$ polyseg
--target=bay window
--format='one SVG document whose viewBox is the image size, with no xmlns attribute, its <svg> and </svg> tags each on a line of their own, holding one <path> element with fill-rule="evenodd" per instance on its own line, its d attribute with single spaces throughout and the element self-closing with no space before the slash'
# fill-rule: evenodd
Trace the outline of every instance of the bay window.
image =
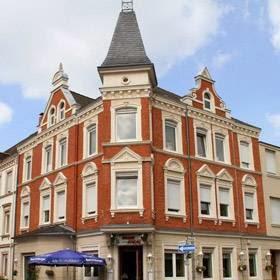
<svg viewBox="0 0 280 280">
<path fill-rule="evenodd" d="M 137 138 L 137 109 L 128 107 L 129 108 L 123 108 L 116 110 L 116 140 L 119 141 L 125 141 L 136 140 Z"/>
</svg>

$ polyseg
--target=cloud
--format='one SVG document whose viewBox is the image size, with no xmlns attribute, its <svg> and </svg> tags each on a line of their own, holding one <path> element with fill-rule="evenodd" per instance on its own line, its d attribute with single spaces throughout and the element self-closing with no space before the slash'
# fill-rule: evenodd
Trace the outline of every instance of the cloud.
<svg viewBox="0 0 280 280">
<path fill-rule="evenodd" d="M 213 57 L 212 62 L 214 68 L 219 69 L 223 68 L 223 67 L 233 59 L 234 55 L 233 53 L 229 53 L 218 51 L 216 55 Z"/>
<path fill-rule="evenodd" d="M 0 125 L 10 122 L 12 119 L 13 112 L 11 108 L 6 104 L 2 102 L 0 102 Z"/>
<path fill-rule="evenodd" d="M 274 47 L 277 51 L 280 51 L 280 7 L 280 1 L 278 0 L 268 0 L 268 14 L 270 22 L 272 26 L 271 35 L 271 41 Z"/>
<path fill-rule="evenodd" d="M 276 113 L 274 114 L 267 114 L 266 117 L 268 121 L 273 128 L 275 132 L 276 135 L 280 136 L 280 113 Z"/>
<path fill-rule="evenodd" d="M 33 98 L 48 97 L 51 87 L 51 79 L 57 69 L 59 62 L 63 62 L 65 71 L 70 77 L 70 87 L 74 90 L 93 96 L 99 95 L 98 89 L 99 83 L 96 67 L 102 63 L 108 49 L 120 8 L 121 0 L 105 0 L 101 1 L 93 0 L 76 1 L 72 0 L 49 1 L 28 0 L 24 1 L 10 0 L 0 0 L 0 4 L 2 12 L 0 19 L 0 84 L 17 84 L 21 86 L 24 96 Z M 231 9 L 221 0 L 178 0 L 174 1 L 150 0 L 135 1 L 135 7 L 148 54 L 155 64 L 159 74 L 163 75 L 173 66 L 180 61 L 194 54 L 209 43 L 220 31 L 222 18 Z"/>
</svg>

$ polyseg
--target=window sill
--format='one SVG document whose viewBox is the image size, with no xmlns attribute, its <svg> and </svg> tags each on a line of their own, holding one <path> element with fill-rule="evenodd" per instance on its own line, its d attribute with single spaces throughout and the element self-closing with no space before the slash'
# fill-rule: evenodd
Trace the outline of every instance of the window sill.
<svg viewBox="0 0 280 280">
<path fill-rule="evenodd" d="M 119 214 L 126 213 L 136 213 L 138 212 L 141 218 L 142 216 L 143 218 L 144 210 L 145 209 L 112 209 L 110 210 L 111 214 L 111 217 L 114 218 L 116 213 L 121 213 Z"/>
<path fill-rule="evenodd" d="M 1 238 L 4 239 L 10 238 L 10 234 L 5 234 L 1 235 Z"/>
<path fill-rule="evenodd" d="M 274 174 L 276 173 L 270 173 L 268 172 L 266 173 L 267 177 L 278 179 L 280 179 L 280 175 Z"/>
<path fill-rule="evenodd" d="M 182 155 L 182 151 L 176 151 L 170 150 L 166 148 L 164 148 L 163 151 L 164 151 L 171 154 L 178 155 Z"/>
<path fill-rule="evenodd" d="M 86 216 L 85 216 L 81 218 L 83 225 L 86 221 L 95 220 L 96 223 L 98 220 L 98 214 L 94 214 L 96 215 Z"/>
<path fill-rule="evenodd" d="M 61 225 L 59 224 L 65 225 L 66 223 L 66 219 L 64 220 L 54 221 L 55 226 L 56 225 Z"/>
<path fill-rule="evenodd" d="M 271 224 L 271 227 L 278 228 L 280 228 L 280 224 Z"/>
<path fill-rule="evenodd" d="M 260 225 L 259 221 L 250 221 L 246 220 L 245 223 L 245 225 L 246 229 L 249 225 L 256 226 L 257 226 L 258 229 L 260 226 Z"/>
<path fill-rule="evenodd" d="M 230 218 L 223 217 L 219 217 L 219 225 L 222 225 L 222 223 L 232 223 L 233 227 L 234 226 L 236 225 L 236 221 L 234 219 Z"/>
<path fill-rule="evenodd" d="M 144 140 L 138 139 L 136 140 L 132 140 L 134 141 L 129 140 L 125 141 L 114 141 L 112 140 L 111 142 L 107 143 L 103 143 L 102 145 L 103 147 L 118 146 L 134 145 L 138 145 L 149 144 L 152 142 L 149 140 Z"/>
<path fill-rule="evenodd" d="M 185 214 L 181 214 L 177 213 L 179 214 L 173 213 L 165 213 L 165 220 L 168 221 L 169 221 L 170 217 L 171 218 L 183 219 L 183 222 L 186 223 L 187 216 Z"/>
<path fill-rule="evenodd" d="M 200 216 L 198 217 L 199 219 L 199 224 L 203 224 L 202 223 L 203 220 L 214 221 L 215 226 L 218 222 L 218 219 L 216 217 L 210 216 Z"/>
<path fill-rule="evenodd" d="M 49 222 L 47 223 L 43 223 L 39 224 L 39 227 L 46 227 L 52 224 Z"/>
<path fill-rule="evenodd" d="M 28 232 L 29 231 L 29 227 L 23 227 L 25 228 L 20 228 L 20 230 L 23 234 L 23 232 Z"/>
</svg>

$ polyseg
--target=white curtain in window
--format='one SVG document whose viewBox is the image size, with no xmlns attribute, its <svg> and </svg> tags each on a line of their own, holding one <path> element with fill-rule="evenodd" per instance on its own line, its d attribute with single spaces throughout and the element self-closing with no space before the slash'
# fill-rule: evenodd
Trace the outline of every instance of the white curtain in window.
<svg viewBox="0 0 280 280">
<path fill-rule="evenodd" d="M 254 194 L 252 193 L 245 193 L 245 205 L 246 209 L 254 209 Z"/>
<path fill-rule="evenodd" d="M 266 150 L 266 162 L 267 172 L 274 173 L 276 173 L 276 165 L 275 152 L 273 151 Z"/>
<path fill-rule="evenodd" d="M 220 199 L 220 203 L 223 204 L 229 205 L 230 203 L 230 194 L 229 189 L 224 188 L 220 188 L 219 191 Z"/>
<path fill-rule="evenodd" d="M 211 186 L 201 184 L 200 187 L 200 200 L 204 202 L 209 202 L 210 204 L 211 200 Z"/>
<path fill-rule="evenodd" d="M 57 193 L 57 218 L 61 219 L 65 218 L 66 207 L 65 202 L 65 191 L 62 191 Z"/>
<path fill-rule="evenodd" d="M 94 214 L 96 211 L 96 186 L 94 181 L 93 183 L 86 184 L 86 210 L 87 214 Z"/>
<path fill-rule="evenodd" d="M 44 196 L 43 199 L 42 206 L 42 210 L 45 211 L 49 210 L 50 206 L 50 196 L 48 195 L 49 196 Z"/>
<path fill-rule="evenodd" d="M 23 204 L 23 216 L 29 216 L 29 202 L 27 202 Z"/>
<path fill-rule="evenodd" d="M 275 224 L 280 225 L 280 199 L 276 198 L 271 198 L 270 200 L 271 210 L 272 224 Z"/>
<path fill-rule="evenodd" d="M 180 209 L 180 181 L 171 180 L 167 180 L 167 187 L 168 209 L 177 210 L 179 211 Z"/>
</svg>

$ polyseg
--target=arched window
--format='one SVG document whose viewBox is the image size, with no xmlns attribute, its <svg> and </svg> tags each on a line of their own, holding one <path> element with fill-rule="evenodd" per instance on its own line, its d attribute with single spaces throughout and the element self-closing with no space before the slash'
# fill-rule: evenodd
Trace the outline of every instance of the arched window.
<svg viewBox="0 0 280 280">
<path fill-rule="evenodd" d="M 56 111 L 54 107 L 51 107 L 49 111 L 48 120 L 48 125 L 49 127 L 54 125 L 56 121 Z"/>
<path fill-rule="evenodd" d="M 204 95 L 204 108 L 208 110 L 212 110 L 212 107 L 211 96 L 209 92 L 205 92 Z"/>
<path fill-rule="evenodd" d="M 65 102 L 63 100 L 59 103 L 58 110 L 58 118 L 60 121 L 64 119 L 65 117 Z"/>
</svg>

